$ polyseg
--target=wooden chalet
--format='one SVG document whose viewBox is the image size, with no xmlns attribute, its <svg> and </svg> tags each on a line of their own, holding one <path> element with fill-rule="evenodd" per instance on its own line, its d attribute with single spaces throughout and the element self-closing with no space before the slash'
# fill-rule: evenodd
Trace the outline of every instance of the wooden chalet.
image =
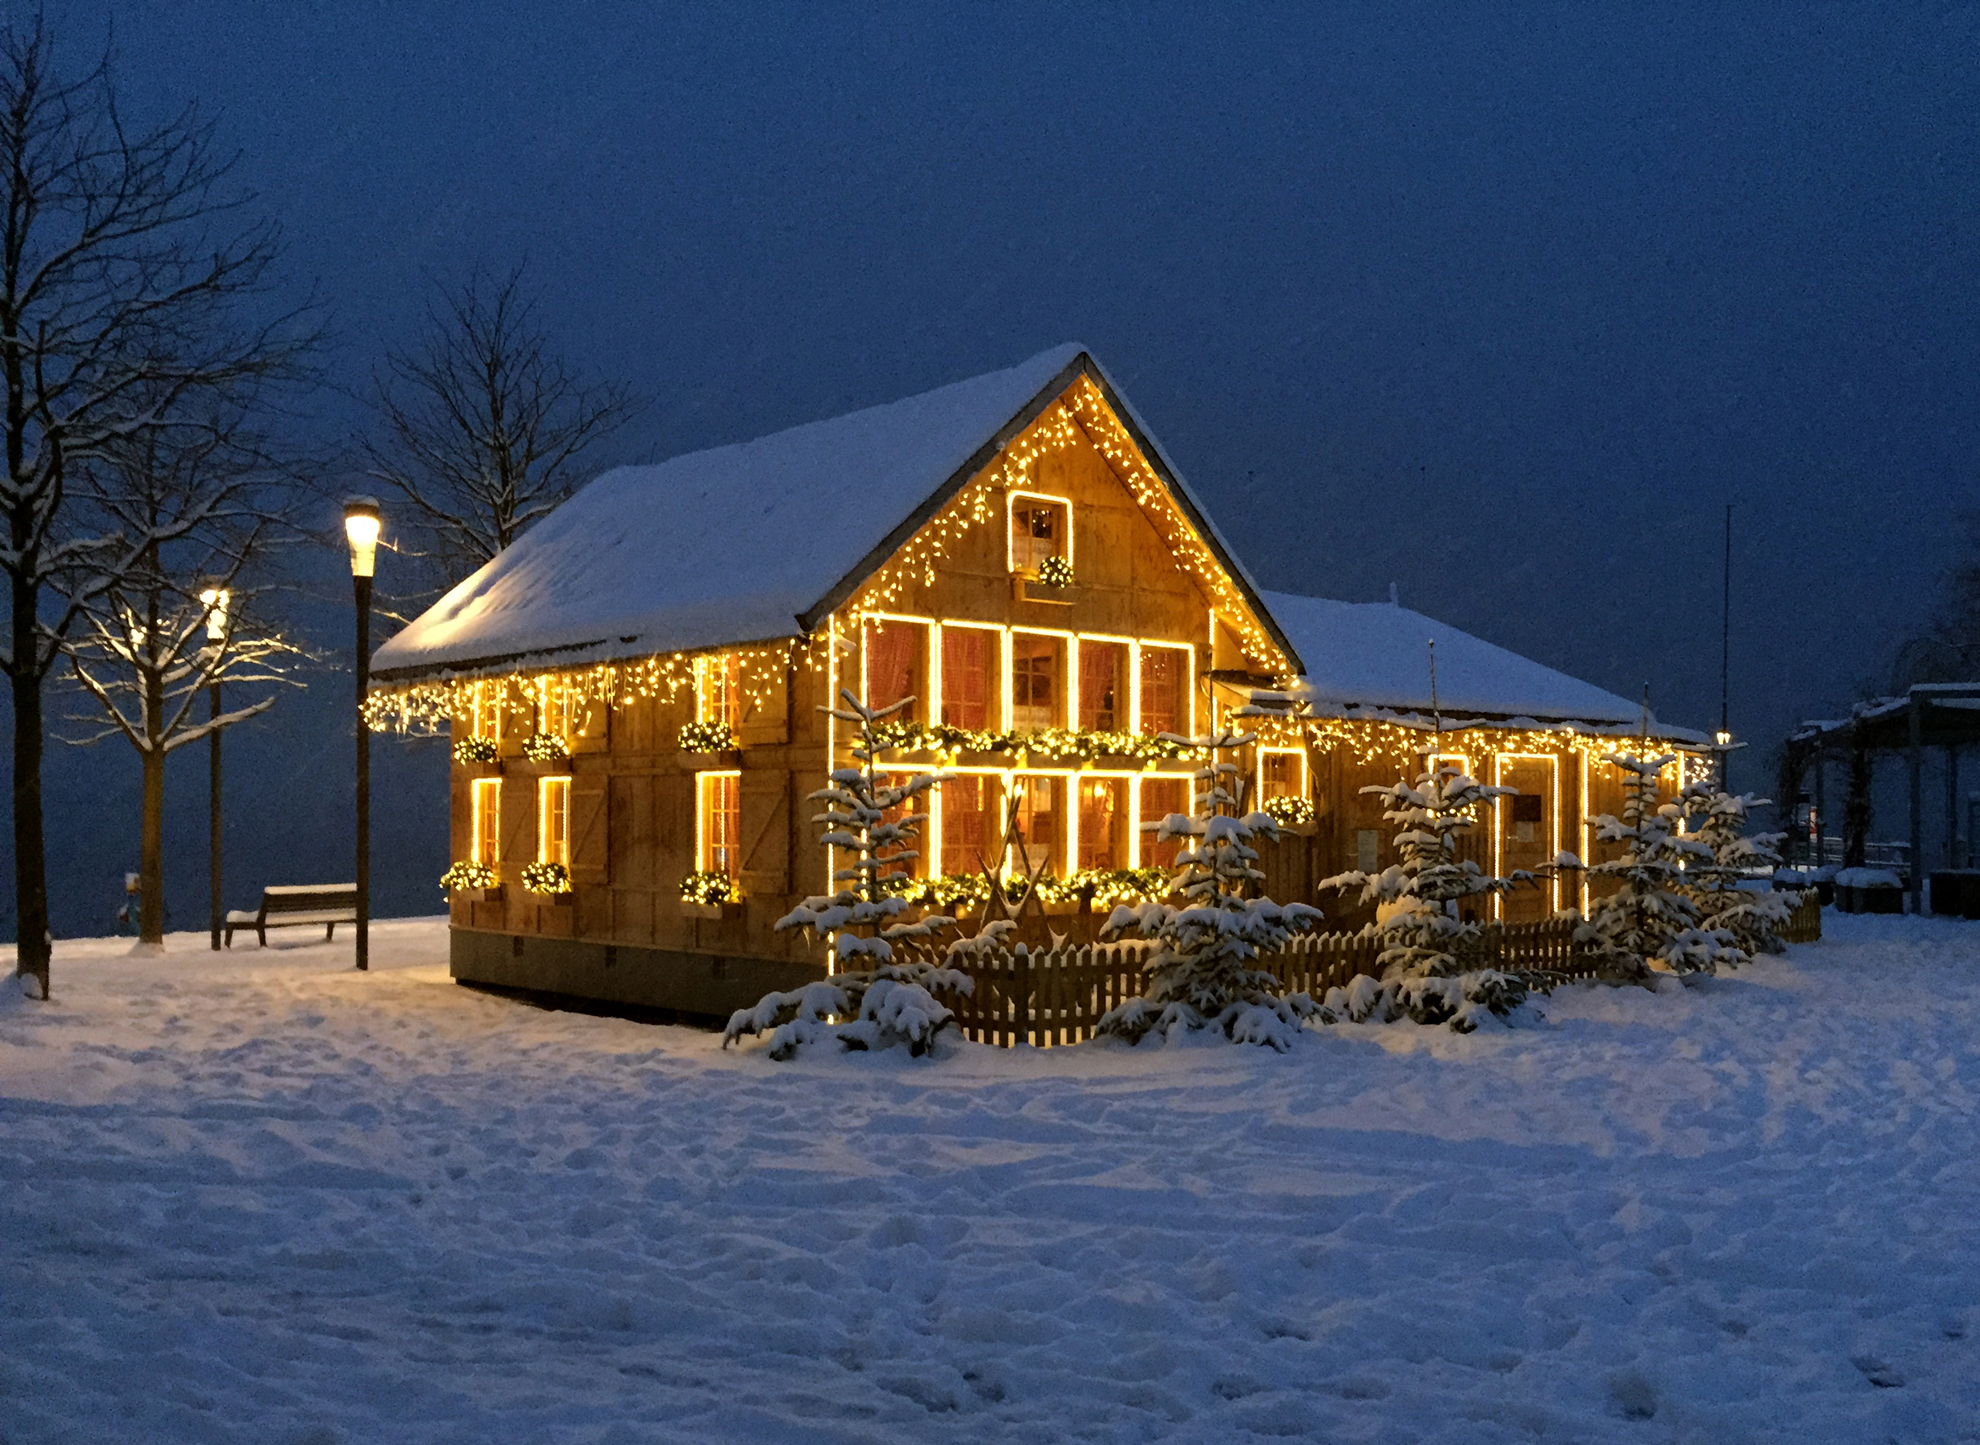
<svg viewBox="0 0 1980 1445">
<path fill-rule="evenodd" d="M 1517 788 L 1476 842 L 1502 872 L 1596 852 L 1581 816 L 1621 805 L 1600 755 L 1646 728 L 1634 705 L 1400 608 L 1264 593 L 1254 584 L 1145 426 L 1090 354 L 1068 345 L 1004 371 L 746 443 L 605 473 L 376 652 L 369 709 L 373 727 L 445 726 L 453 732 L 451 970 L 462 983 L 713 1017 L 824 972 L 818 943 L 772 925 L 828 879 L 807 795 L 848 758 L 849 732 L 819 710 L 845 688 L 875 705 L 910 697 L 890 763 L 944 776 L 926 802 L 915 888 L 924 906 L 965 910 L 984 870 L 1038 869 L 1051 928 L 1088 933 L 1113 900 L 1155 887 L 1173 851 L 1148 826 L 1188 804 L 1195 756 L 1163 735 L 1196 735 L 1262 687 L 1292 691 L 1307 715 L 1269 726 L 1250 761 L 1257 799 L 1291 823 L 1266 860 L 1273 897 L 1316 901 L 1344 926 L 1361 919 L 1317 884 L 1331 873 L 1390 861 L 1389 833 L 1362 785 L 1391 782 L 1433 750 Z M 1574 872 L 1505 900 L 1506 918 L 1539 917 L 1581 898 Z M 1430 708 L 1425 642 L 1438 640 L 1439 710 Z M 1699 741 L 1649 723 L 1665 746 Z"/>
</svg>

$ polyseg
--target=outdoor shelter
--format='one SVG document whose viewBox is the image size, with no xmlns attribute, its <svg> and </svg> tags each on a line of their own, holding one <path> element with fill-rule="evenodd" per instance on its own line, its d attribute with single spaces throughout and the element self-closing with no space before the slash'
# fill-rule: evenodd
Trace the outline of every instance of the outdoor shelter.
<svg viewBox="0 0 1980 1445">
<path fill-rule="evenodd" d="M 1924 808 L 1923 765 L 1927 748 L 1946 750 L 1947 867 L 1955 866 L 1959 799 L 1959 748 L 1980 741 L 1980 682 L 1918 683 L 1903 696 L 1882 698 L 1858 705 L 1847 719 L 1806 721 L 1788 737 L 1782 772 L 1799 793 L 1804 772 L 1812 764 L 1817 765 L 1817 817 L 1822 816 L 1820 763 L 1832 757 L 1850 762 L 1850 787 L 1845 809 L 1846 863 L 1862 863 L 1860 856 L 1850 856 L 1852 842 L 1858 855 L 1869 818 L 1870 761 L 1878 754 L 1902 754 L 1906 759 L 1909 785 L 1908 830 L 1910 860 L 1907 882 L 1913 913 L 1922 912 L 1925 870 L 1923 855 Z"/>
</svg>

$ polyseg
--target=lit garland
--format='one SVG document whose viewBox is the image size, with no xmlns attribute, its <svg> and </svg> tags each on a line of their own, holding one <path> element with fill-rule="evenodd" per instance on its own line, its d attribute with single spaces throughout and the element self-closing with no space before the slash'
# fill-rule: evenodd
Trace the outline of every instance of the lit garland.
<svg viewBox="0 0 1980 1445">
<path fill-rule="evenodd" d="M 958 540 L 979 524 L 999 521 L 1003 516 L 999 493 L 1034 489 L 1033 471 L 1040 460 L 1085 442 L 1100 453 L 1166 542 L 1177 564 L 1195 577 L 1220 610 L 1241 632 L 1248 652 L 1289 683 L 1292 671 L 1289 661 L 1254 618 L 1249 603 L 1190 522 L 1094 383 L 1083 375 L 1022 434 L 1008 443 L 995 465 L 964 489 L 867 581 L 851 613 L 855 625 L 885 613 L 902 611 L 906 589 L 916 582 L 932 587 L 939 562 Z"/>
<path fill-rule="evenodd" d="M 738 900 L 734 882 L 726 872 L 699 870 L 685 875 L 680 886 L 680 898 L 685 904 L 714 905 Z"/>
<path fill-rule="evenodd" d="M 491 763 L 499 759 L 499 746 L 494 740 L 480 737 L 465 737 L 456 741 L 452 748 L 452 756 L 457 763 L 468 765 Z"/>
<path fill-rule="evenodd" d="M 1092 905 L 1101 906 L 1159 898 L 1167 894 L 1172 882 L 1170 870 L 1149 867 L 1137 869 L 1081 869 L 1065 877 L 1041 876 L 1036 883 L 1041 900 L 1053 903 L 1077 902 L 1090 893 Z M 913 906 L 942 908 L 957 904 L 981 904 L 989 897 L 989 885 L 981 873 L 948 874 L 933 880 L 901 879 L 889 890 Z M 1014 904 L 1023 900 L 1026 890 L 1022 879 L 1003 882 L 1004 895 Z"/>
<path fill-rule="evenodd" d="M 440 878 L 440 886 L 447 891 L 473 891 L 491 888 L 497 886 L 497 873 L 491 865 L 477 861 L 466 860 L 453 863 Z"/>
<path fill-rule="evenodd" d="M 523 753 L 530 760 L 542 763 L 566 760 L 569 756 L 569 749 L 564 740 L 554 735 L 538 733 L 531 736 L 523 744 Z"/>
<path fill-rule="evenodd" d="M 522 880 L 525 888 L 532 892 L 551 895 L 571 892 L 572 882 L 568 867 L 560 862 L 546 861 L 527 864 L 522 871 Z"/>
<path fill-rule="evenodd" d="M 1203 758 L 1203 750 L 1186 741 L 1171 737 L 1106 731 L 1054 728 L 996 732 L 907 720 L 883 722 L 874 728 L 883 748 L 908 752 L 927 751 L 950 757 L 963 752 L 995 753 L 1044 758 L 1078 758 L 1090 762 L 1114 757 L 1147 763 L 1163 760 Z"/>
<path fill-rule="evenodd" d="M 1042 585 L 1059 588 L 1072 587 L 1075 582 L 1074 570 L 1070 561 L 1063 556 L 1053 555 L 1043 559 L 1037 569 L 1037 579 Z"/>
<path fill-rule="evenodd" d="M 728 751 L 737 747 L 735 732 L 727 723 L 697 721 L 684 724 L 679 731 L 677 739 L 681 751 L 693 753 L 708 753 Z"/>
<path fill-rule="evenodd" d="M 694 687 L 696 657 L 733 654 L 737 658 L 741 691 L 751 706 L 763 706 L 797 666 L 821 674 L 825 669 L 825 639 L 794 639 L 724 650 L 719 654 L 683 652 L 529 673 L 457 677 L 381 686 L 368 693 L 363 713 L 372 731 L 406 733 L 417 728 L 430 731 L 469 715 L 478 689 L 499 688 L 511 707 L 540 706 L 552 688 L 562 688 L 574 711 L 582 705 L 587 725 L 591 706 L 623 707 L 652 698 L 672 699 Z"/>
</svg>

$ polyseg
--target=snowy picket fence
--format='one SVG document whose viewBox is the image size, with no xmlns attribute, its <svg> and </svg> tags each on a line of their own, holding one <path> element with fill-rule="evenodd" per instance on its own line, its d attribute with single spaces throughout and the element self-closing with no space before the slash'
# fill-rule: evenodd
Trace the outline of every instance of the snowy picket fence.
<svg viewBox="0 0 1980 1445">
<path fill-rule="evenodd" d="M 975 980 L 974 995 L 948 1000 L 955 1009 L 957 1026 L 973 1041 L 1007 1047 L 1021 1040 L 1041 1048 L 1091 1039 L 1101 1017 L 1110 1009 L 1142 992 L 1142 966 L 1151 944 L 1137 941 L 1001 951 L 953 964 Z M 1284 951 L 1260 958 L 1260 966 L 1277 976 L 1288 992 L 1304 992 L 1318 999 L 1331 987 L 1344 986 L 1359 974 L 1376 974 L 1381 941 L 1365 934 L 1321 933 L 1295 936 Z M 1479 966 L 1587 977 L 1596 972 L 1592 961 L 1573 950 L 1572 923 L 1552 922 L 1485 926 Z"/>
<path fill-rule="evenodd" d="M 1103 1014 L 1142 991 L 1142 967 L 1151 944 L 1134 940 L 1107 944 L 1071 944 L 1034 950 L 1022 945 L 953 964 L 975 980 L 974 995 L 951 999 L 959 1029 L 971 1040 L 1007 1047 L 1021 1040 L 1039 1048 L 1091 1040 Z M 1572 919 L 1519 924 L 1484 924 L 1475 966 L 1564 978 L 1590 978 L 1601 972 L 1594 957 L 1574 947 Z M 1316 999 L 1360 974 L 1378 975 L 1379 940 L 1361 933 L 1318 933 L 1295 936 L 1283 951 L 1260 959 L 1260 966 L 1276 975 L 1288 992 L 1305 992 Z M 1810 891 L 1796 908 L 1781 936 L 1789 943 L 1813 942 L 1821 937 L 1820 899 Z"/>
<path fill-rule="evenodd" d="M 1779 936 L 1789 944 L 1811 943 L 1820 940 L 1822 936 L 1820 896 L 1812 889 L 1804 892 Z"/>
</svg>

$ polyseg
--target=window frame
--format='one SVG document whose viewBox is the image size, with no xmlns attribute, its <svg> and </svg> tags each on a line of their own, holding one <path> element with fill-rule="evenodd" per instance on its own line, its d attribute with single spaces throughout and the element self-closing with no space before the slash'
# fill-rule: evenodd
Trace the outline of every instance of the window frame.
<svg viewBox="0 0 1980 1445">
<path fill-rule="evenodd" d="M 559 863 L 568 870 L 570 866 L 571 841 L 570 832 L 570 797 L 572 778 L 567 774 L 540 777 L 538 781 L 537 858 L 538 863 Z M 562 838 L 552 843 L 553 818 L 562 821 Z"/>
<path fill-rule="evenodd" d="M 470 861 L 492 867 L 500 863 L 501 829 L 501 778 L 478 778 L 470 781 Z M 486 836 L 483 821 L 489 817 L 493 819 L 493 836 Z M 484 807 L 483 797 L 492 799 L 492 807 Z"/>
<path fill-rule="evenodd" d="M 739 880 L 741 868 L 740 810 L 740 769 L 727 769 L 696 772 L 696 831 L 695 852 L 697 872 L 724 872 L 733 881 Z M 718 868 L 715 863 L 715 850 L 718 845 L 711 836 L 710 827 L 712 785 L 721 780 L 731 781 L 736 788 L 736 804 L 733 812 L 736 819 L 736 837 L 728 844 L 733 855 L 730 865 Z"/>
<path fill-rule="evenodd" d="M 1006 531 L 1007 571 L 1014 576 L 1036 576 L 1036 562 L 1021 568 L 1017 562 L 1015 536 L 1015 520 L 1020 500 L 1047 503 L 1057 508 L 1064 522 L 1063 548 L 1055 554 L 1063 557 L 1077 571 L 1074 549 L 1073 507 L 1070 497 L 1034 491 L 1013 489 L 1006 494 Z"/>
</svg>

